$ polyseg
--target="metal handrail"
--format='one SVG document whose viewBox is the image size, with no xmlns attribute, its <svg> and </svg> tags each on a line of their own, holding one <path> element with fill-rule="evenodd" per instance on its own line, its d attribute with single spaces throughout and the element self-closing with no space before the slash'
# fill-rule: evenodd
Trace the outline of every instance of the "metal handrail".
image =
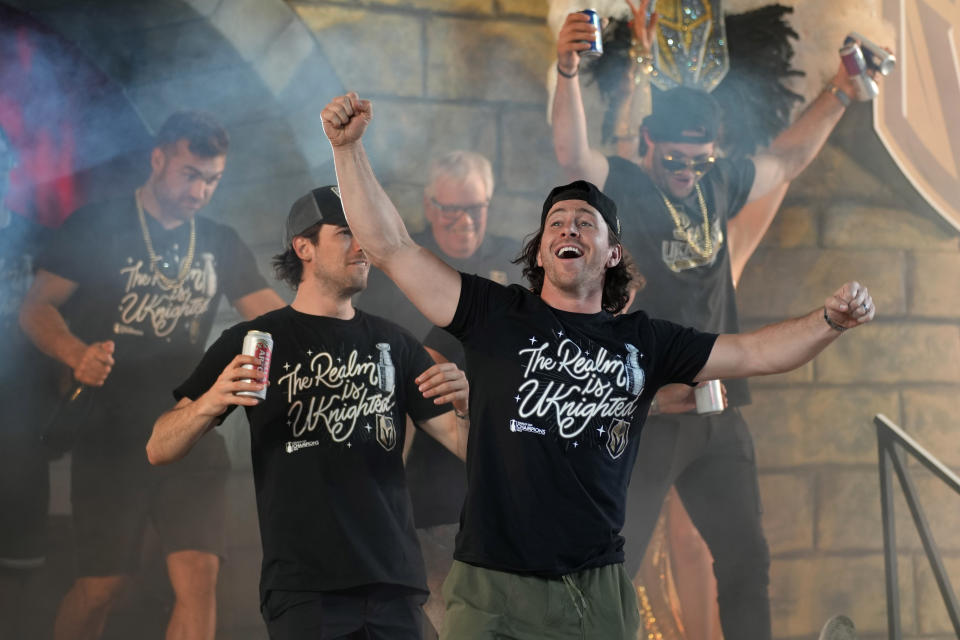
<svg viewBox="0 0 960 640">
<path fill-rule="evenodd" d="M 891 466 L 895 473 L 906 500 L 945 605 L 958 638 L 960 638 L 960 605 L 952 588 L 924 511 L 918 500 L 916 488 L 904 465 L 901 450 L 909 454 L 950 487 L 955 493 L 960 494 L 960 478 L 938 460 L 899 427 L 882 414 L 877 414 L 874 418 L 877 434 L 886 577 L 888 631 L 890 640 L 901 640 L 902 634 L 899 606 L 898 573 L 894 510 L 893 478 L 890 472 Z"/>
</svg>

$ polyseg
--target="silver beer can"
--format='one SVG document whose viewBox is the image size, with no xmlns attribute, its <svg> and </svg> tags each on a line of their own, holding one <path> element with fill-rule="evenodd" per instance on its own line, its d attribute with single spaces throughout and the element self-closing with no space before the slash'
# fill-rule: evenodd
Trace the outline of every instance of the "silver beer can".
<svg viewBox="0 0 960 640">
<path fill-rule="evenodd" d="M 257 366 L 244 364 L 243 368 L 262 372 L 265 376 L 269 375 L 273 346 L 273 340 L 270 333 L 250 329 L 244 338 L 241 351 L 242 355 L 253 356 L 259 360 Z M 265 387 L 259 391 L 239 391 L 235 395 L 253 397 L 266 400 L 267 387 Z M 245 382 L 256 382 L 251 378 L 242 380 Z"/>
<path fill-rule="evenodd" d="M 724 411 L 723 389 L 720 380 L 712 380 L 695 388 L 695 396 L 697 413 L 701 415 L 713 415 L 718 414 Z"/>
<path fill-rule="evenodd" d="M 580 12 L 590 17 L 590 22 L 596 29 L 596 37 L 591 41 L 586 41 L 590 44 L 590 48 L 579 52 L 579 56 L 592 57 L 597 57 L 603 55 L 603 47 L 601 21 L 599 14 L 595 9 L 585 9 Z"/>
<path fill-rule="evenodd" d="M 867 66 L 878 71 L 881 75 L 886 76 L 893 72 L 896 66 L 896 57 L 882 47 L 867 39 L 857 32 L 851 32 L 844 41 L 844 45 L 854 44 L 858 43 L 865 60 Z"/>
</svg>

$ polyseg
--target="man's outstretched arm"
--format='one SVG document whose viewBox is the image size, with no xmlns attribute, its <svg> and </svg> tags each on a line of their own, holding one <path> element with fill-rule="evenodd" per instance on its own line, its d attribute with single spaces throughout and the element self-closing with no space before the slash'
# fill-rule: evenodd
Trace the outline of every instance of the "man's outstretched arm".
<svg viewBox="0 0 960 640">
<path fill-rule="evenodd" d="M 579 52 L 589 48 L 589 41 L 594 39 L 596 30 L 583 12 L 576 12 L 568 15 L 558 35 L 557 46 L 557 62 L 558 76 L 552 111 L 552 130 L 555 153 L 559 164 L 569 179 L 585 179 L 603 188 L 609 173 L 609 165 L 605 155 L 589 146 L 586 117 L 580 89 L 578 73 L 580 61 Z"/>
<path fill-rule="evenodd" d="M 411 239 L 399 214 L 374 174 L 361 141 L 362 136 L 373 115 L 371 101 L 359 99 L 355 92 L 333 99 L 321 113 L 324 130 L 332 146 L 340 193 L 346 217 L 352 232 L 373 264 L 385 272 L 424 315 L 435 325 L 445 327 L 452 322 L 459 300 L 461 283 L 459 273 Z"/>
<path fill-rule="evenodd" d="M 869 322 L 874 318 L 876 310 L 866 287 L 851 281 L 826 300 L 825 305 L 805 316 L 781 322 L 745 334 L 727 334 L 719 336 L 705 365 L 695 379 L 699 382 L 704 380 L 747 377 L 780 373 L 792 370 L 811 360 L 838 337 L 842 331 Z"/>
<path fill-rule="evenodd" d="M 795 179 L 814 159 L 841 118 L 849 101 L 856 93 L 855 85 L 841 63 L 833 79 L 792 125 L 785 130 L 771 143 L 770 147 L 755 157 L 756 176 L 747 200 L 753 200 L 762 196 L 778 185 Z M 876 78 L 876 71 L 869 71 L 870 76 Z"/>
</svg>

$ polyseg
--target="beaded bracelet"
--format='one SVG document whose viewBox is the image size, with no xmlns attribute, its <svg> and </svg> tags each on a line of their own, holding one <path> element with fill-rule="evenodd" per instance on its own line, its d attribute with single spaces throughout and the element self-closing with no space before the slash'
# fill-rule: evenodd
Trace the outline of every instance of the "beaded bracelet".
<svg viewBox="0 0 960 640">
<path fill-rule="evenodd" d="M 573 73 L 568 73 L 561 69 L 559 62 L 556 67 L 559 75 L 566 78 L 571 79 L 577 76 L 578 72 L 578 69 L 575 69 Z"/>
<path fill-rule="evenodd" d="M 830 318 L 827 312 L 826 307 L 824 307 L 823 315 L 824 319 L 829 326 L 836 331 L 841 333 L 845 331 L 847 328 L 837 323 Z"/>
</svg>

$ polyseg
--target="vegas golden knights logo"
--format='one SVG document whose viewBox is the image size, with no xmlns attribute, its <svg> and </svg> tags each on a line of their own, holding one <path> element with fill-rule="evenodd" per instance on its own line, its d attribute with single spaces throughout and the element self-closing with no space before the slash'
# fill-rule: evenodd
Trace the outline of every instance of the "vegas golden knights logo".
<svg viewBox="0 0 960 640">
<path fill-rule="evenodd" d="M 874 104 L 874 128 L 896 163 L 913 185 L 934 209 L 956 228 L 960 230 L 960 127 L 956 126 L 957 105 L 960 101 L 960 74 L 956 62 L 960 56 L 960 46 L 955 35 L 960 27 L 960 12 L 955 1 L 929 0 L 882 0 L 882 17 L 894 26 L 897 37 L 894 47 L 898 57 L 896 69 L 882 82 L 880 93 Z"/>
<path fill-rule="evenodd" d="M 619 458 L 626 449 L 628 442 L 628 435 L 630 423 L 623 420 L 615 420 L 611 424 L 608 430 L 608 440 L 606 446 L 608 452 L 614 460 Z"/>
<path fill-rule="evenodd" d="M 395 447 L 397 440 L 397 432 L 392 418 L 388 416 L 376 415 L 376 437 L 377 441 L 385 450 L 390 451 Z"/>
</svg>

